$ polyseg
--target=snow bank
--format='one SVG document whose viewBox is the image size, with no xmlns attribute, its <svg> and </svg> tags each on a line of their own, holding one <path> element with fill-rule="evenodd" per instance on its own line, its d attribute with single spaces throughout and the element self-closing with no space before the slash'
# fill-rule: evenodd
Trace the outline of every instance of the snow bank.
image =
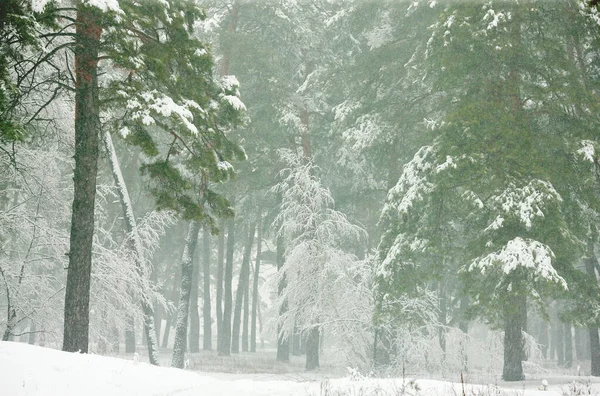
<svg viewBox="0 0 600 396">
<path fill-rule="evenodd" d="M 370 395 L 376 390 L 388 392 L 383 394 L 396 395 L 404 387 L 407 395 L 434 396 L 457 395 L 462 394 L 462 385 L 439 381 L 429 380 L 403 381 L 399 379 L 384 379 L 347 378 L 314 382 L 298 382 L 286 380 L 255 381 L 250 379 L 227 380 L 177 369 L 152 366 L 148 364 L 115 358 L 64 352 L 20 343 L 0 342 L 0 395 L 21 396 L 43 395 L 78 396 L 135 396 L 170 395 L 187 396 L 240 395 L 251 396 Z M 480 385 L 465 385 L 466 394 L 486 394 Z M 527 391 L 527 396 L 549 396 L 562 394 L 557 391 Z M 516 395 L 518 391 L 498 389 L 493 395 Z"/>
</svg>

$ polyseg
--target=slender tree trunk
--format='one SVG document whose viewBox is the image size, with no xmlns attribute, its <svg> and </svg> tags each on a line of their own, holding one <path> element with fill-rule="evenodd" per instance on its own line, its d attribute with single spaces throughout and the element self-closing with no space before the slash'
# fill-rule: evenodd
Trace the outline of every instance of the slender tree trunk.
<svg viewBox="0 0 600 396">
<path fill-rule="evenodd" d="M 320 330 L 318 326 L 315 326 L 307 331 L 306 348 L 306 364 L 305 366 L 306 370 L 313 370 L 319 368 L 319 361 L 320 339 Z"/>
<path fill-rule="evenodd" d="M 600 339 L 597 327 L 590 326 L 588 330 L 589 330 L 590 345 L 591 357 L 591 375 L 594 376 L 600 377 Z"/>
<path fill-rule="evenodd" d="M 585 330 L 579 327 L 575 327 L 574 331 L 576 358 L 578 361 L 589 359 L 585 352 L 586 348 L 585 341 L 586 337 Z"/>
<path fill-rule="evenodd" d="M 164 348 L 168 348 L 168 344 L 172 322 L 173 313 L 170 313 L 166 320 L 165 326 L 165 330 L 163 334 L 162 342 L 161 347 Z"/>
<path fill-rule="evenodd" d="M 99 111 L 97 68 L 102 29 L 97 22 L 97 10 L 80 2 L 77 5 L 77 19 L 75 35 L 75 75 L 76 79 L 75 100 L 75 116 L 74 191 L 70 237 L 69 263 L 65 295 L 63 351 L 88 353 L 89 317 L 89 307 L 96 186 L 98 163 L 100 122 Z"/>
<path fill-rule="evenodd" d="M 251 258 L 249 256 L 248 260 L 248 264 L 247 279 L 245 280 L 243 302 L 243 314 L 241 336 L 242 352 L 249 352 L 249 332 L 248 334 L 249 326 L 249 310 L 250 306 L 249 301 L 250 277 L 250 262 Z"/>
<path fill-rule="evenodd" d="M 543 319 L 542 318 L 540 325 L 540 330 L 539 339 L 540 349 L 542 353 L 543 358 L 546 359 L 548 358 L 548 346 L 549 342 L 548 331 L 548 323 Z"/>
<path fill-rule="evenodd" d="M 252 316 L 251 323 L 250 346 L 250 352 L 256 352 L 257 316 L 258 311 L 258 307 L 260 303 L 258 290 L 260 270 L 260 259 L 262 243 L 262 228 L 261 213 L 259 213 L 259 217 L 257 235 L 257 245 L 256 258 L 253 278 L 252 299 Z"/>
<path fill-rule="evenodd" d="M 565 341 L 564 340 L 565 348 L 565 359 L 564 366 L 567 368 L 571 368 L 573 363 L 573 345 L 572 328 L 570 323 L 565 323 L 564 329 Z"/>
<path fill-rule="evenodd" d="M 102 134 L 104 144 L 107 151 L 112 174 L 116 186 L 124 216 L 126 229 L 129 235 L 129 245 L 133 253 L 135 269 L 142 283 L 141 296 L 141 304 L 144 326 L 145 338 L 151 364 L 158 365 L 158 340 L 155 325 L 154 311 L 148 285 L 145 283 L 148 276 L 143 260 L 143 252 L 136 221 L 127 187 L 124 180 L 119 163 L 110 134 L 106 131 Z M 135 335 L 128 336 L 133 339 L 133 351 L 131 351 L 131 345 L 129 345 L 131 352 L 135 352 Z"/>
<path fill-rule="evenodd" d="M 591 376 L 600 376 L 600 340 L 598 332 L 598 328 L 594 325 L 588 326 L 590 345 L 591 374 Z M 585 261 L 587 275 L 592 279 L 596 279 L 596 272 L 594 268 L 596 263 L 596 259 L 594 251 L 594 244 L 591 239 L 588 243 L 588 257 Z"/>
<path fill-rule="evenodd" d="M 229 222 L 227 240 L 226 261 L 224 275 L 224 300 L 222 326 L 222 330 L 218 335 L 221 339 L 219 343 L 219 356 L 229 356 L 231 352 L 231 333 L 232 303 L 233 255 L 234 254 L 235 242 L 234 236 L 235 222 L 232 218 Z"/>
<path fill-rule="evenodd" d="M 200 350 L 199 342 L 200 336 L 200 327 L 199 306 L 198 302 L 199 294 L 199 283 L 200 271 L 199 260 L 192 260 L 192 272 L 190 296 L 190 308 L 189 317 L 190 321 L 189 328 L 189 349 L 190 353 L 198 353 Z"/>
<path fill-rule="evenodd" d="M 565 363 L 565 347 L 564 340 L 565 342 L 564 326 L 561 322 L 556 324 L 557 330 L 556 328 L 557 334 L 557 344 L 556 348 L 557 354 L 557 365 L 562 367 Z"/>
<path fill-rule="evenodd" d="M 211 306 L 210 279 L 210 230 L 208 226 L 205 226 L 203 232 L 203 308 L 203 350 L 212 350 L 212 329 Z"/>
<path fill-rule="evenodd" d="M 231 353 L 239 353 L 240 329 L 242 318 L 242 308 L 245 291 L 248 287 L 249 279 L 249 265 L 251 250 L 253 242 L 255 230 L 255 225 L 251 225 L 248 229 L 247 241 L 244 250 L 237 287 L 235 305 L 233 320 L 231 346 Z"/>
<path fill-rule="evenodd" d="M 126 321 L 125 338 L 125 353 L 135 353 L 136 349 L 135 332 L 135 326 L 134 317 L 131 315 L 127 315 Z"/>
<path fill-rule="evenodd" d="M 219 226 L 220 232 L 218 236 L 218 252 L 217 257 L 216 302 L 217 328 L 217 350 L 220 351 L 221 349 L 220 345 L 222 338 L 223 309 L 223 284 L 225 241 L 224 234 L 225 236 L 224 222 L 221 222 L 220 227 Z"/>
<path fill-rule="evenodd" d="M 184 368 L 184 361 L 187 337 L 187 331 L 190 299 L 193 271 L 193 257 L 197 242 L 200 224 L 193 220 L 190 224 L 182 259 L 181 283 L 177 316 L 177 321 L 175 331 L 175 338 L 173 350 L 173 354 L 171 366 L 178 368 Z"/>
<path fill-rule="evenodd" d="M 504 328 L 505 332 L 504 343 L 504 356 L 503 379 L 506 381 L 519 381 L 524 379 L 522 364 L 522 360 L 524 344 L 523 335 L 523 316 L 522 311 L 526 306 L 526 297 L 523 295 L 517 295 L 511 298 L 511 303 L 507 304 L 504 310 Z"/>
<path fill-rule="evenodd" d="M 443 356 L 443 360 L 445 361 L 446 351 L 446 337 L 447 329 L 446 331 L 447 319 L 447 299 L 445 287 L 445 283 L 440 281 L 439 290 L 439 316 L 438 314 L 440 326 L 438 333 L 438 338 L 440 347 L 442 351 Z"/>
<path fill-rule="evenodd" d="M 301 356 L 302 354 L 301 342 L 302 336 L 302 334 L 297 328 L 295 324 L 294 327 L 292 335 L 292 355 L 297 356 Z"/>
<path fill-rule="evenodd" d="M 30 319 L 30 332 L 28 335 L 28 344 L 31 345 L 35 345 L 36 337 L 36 333 L 37 329 L 36 324 L 33 320 Z"/>
<path fill-rule="evenodd" d="M 293 336 L 293 334 L 283 334 L 281 320 L 278 320 L 277 333 L 277 361 L 286 362 L 290 362 L 290 340 Z M 284 264 L 284 250 L 285 250 L 282 237 L 278 235 L 276 243 L 276 260 L 277 270 L 281 271 Z M 286 281 L 285 274 L 283 274 L 278 283 L 278 295 L 281 299 L 286 286 Z M 279 308 L 279 319 L 287 312 L 287 301 L 283 301 Z"/>
</svg>

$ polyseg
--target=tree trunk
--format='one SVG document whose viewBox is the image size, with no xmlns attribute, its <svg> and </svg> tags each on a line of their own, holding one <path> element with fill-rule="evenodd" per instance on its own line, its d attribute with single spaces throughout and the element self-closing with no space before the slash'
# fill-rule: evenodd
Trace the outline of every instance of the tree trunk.
<svg viewBox="0 0 600 396">
<path fill-rule="evenodd" d="M 198 302 L 199 294 L 199 283 L 200 271 L 199 260 L 192 259 L 192 272 L 190 296 L 190 308 L 189 317 L 190 321 L 189 328 L 189 349 L 190 353 L 198 353 L 200 350 L 199 344 L 200 334 L 200 327 L 199 306 Z"/>
<path fill-rule="evenodd" d="M 571 368 L 573 363 L 573 347 L 572 328 L 570 323 L 566 323 L 564 328 L 565 342 L 564 340 L 565 348 L 565 359 L 564 366 L 567 368 Z"/>
<path fill-rule="evenodd" d="M 256 352 L 257 319 L 258 307 L 260 303 L 259 295 L 258 290 L 260 270 L 260 259 L 262 243 L 262 228 L 261 213 L 259 213 L 259 217 L 257 235 L 257 245 L 256 258 L 253 278 L 252 299 L 252 312 L 250 338 L 250 352 Z"/>
<path fill-rule="evenodd" d="M 164 348 L 168 348 L 168 344 L 172 322 L 173 313 L 169 314 L 169 315 L 166 320 L 165 326 L 165 330 L 163 334 L 163 337 L 161 347 Z"/>
<path fill-rule="evenodd" d="M 540 328 L 539 339 L 540 349 L 542 353 L 543 358 L 546 359 L 548 358 L 548 346 L 549 342 L 548 333 L 548 323 L 543 319 L 542 319 L 540 324 Z"/>
<path fill-rule="evenodd" d="M 565 362 L 565 346 L 564 342 L 565 340 L 564 327 L 563 323 L 557 321 L 556 326 L 557 338 L 556 336 L 557 342 L 556 348 L 557 354 L 557 366 L 564 366 Z"/>
<path fill-rule="evenodd" d="M 35 345 L 37 328 L 36 325 L 36 323 L 32 320 L 30 318 L 30 327 L 28 337 L 28 344 L 31 345 Z"/>
<path fill-rule="evenodd" d="M 232 307 L 232 290 L 233 268 L 233 257 L 235 245 L 234 233 L 235 225 L 234 218 L 229 221 L 227 240 L 226 261 L 224 275 L 224 300 L 222 326 L 222 330 L 218 335 L 220 339 L 218 343 L 219 347 L 219 356 L 229 356 L 231 351 L 231 329 Z"/>
<path fill-rule="evenodd" d="M 283 335 L 281 321 L 279 319 L 277 328 L 277 361 L 286 362 L 290 362 L 290 339 L 294 336 L 291 334 Z M 280 272 L 284 264 L 284 252 L 285 248 L 283 242 L 283 238 L 278 235 L 276 243 L 276 260 L 277 270 Z M 278 286 L 278 296 L 281 297 L 286 287 L 285 273 L 280 279 Z M 287 312 L 287 301 L 283 301 L 279 308 L 279 318 L 280 318 Z"/>
<path fill-rule="evenodd" d="M 320 330 L 318 326 L 315 326 L 307 331 L 306 348 L 306 364 L 305 366 L 306 370 L 313 370 L 319 368 L 319 361 L 320 339 Z"/>
<path fill-rule="evenodd" d="M 249 279 L 249 265 L 251 252 L 255 230 L 255 225 L 251 225 L 248 229 L 248 234 L 245 248 L 244 249 L 242 261 L 238 281 L 235 304 L 232 329 L 231 350 L 232 353 L 239 353 L 240 329 L 242 318 L 242 313 L 243 299 L 245 295 L 245 291 L 248 287 Z"/>
<path fill-rule="evenodd" d="M 150 294 L 149 287 L 146 283 L 148 276 L 146 268 L 143 261 L 143 255 L 142 246 L 138 232 L 137 224 L 130 198 L 121 170 L 119 163 L 110 134 L 106 131 L 103 132 L 103 140 L 108 156 L 112 174 L 116 186 L 124 216 L 126 229 L 129 235 L 129 245 L 133 253 L 135 268 L 141 282 L 141 304 L 144 326 L 145 338 L 149 356 L 150 363 L 154 365 L 158 365 L 158 340 L 155 325 L 154 310 Z M 133 352 L 135 352 L 135 338 L 133 341 Z"/>
<path fill-rule="evenodd" d="M 203 232 L 203 350 L 212 350 L 212 330 L 211 307 L 210 279 L 210 230 L 208 226 L 205 226 Z"/>
<path fill-rule="evenodd" d="M 439 311 L 438 318 L 441 325 L 438 331 L 438 339 L 440 347 L 442 351 L 442 358 L 445 362 L 446 350 L 446 337 L 447 329 L 446 331 L 447 319 L 447 299 L 445 287 L 445 282 L 440 282 L 438 291 L 439 293 Z"/>
<path fill-rule="evenodd" d="M 182 259 L 181 282 L 178 307 L 177 316 L 177 321 L 175 329 L 175 337 L 171 367 L 184 368 L 184 361 L 187 337 L 187 331 L 190 299 L 193 271 L 193 257 L 197 242 L 200 225 L 197 221 L 192 221 L 190 224 Z"/>
<path fill-rule="evenodd" d="M 125 338 L 125 353 L 135 353 L 136 349 L 135 332 L 135 326 L 134 317 L 131 315 L 127 315 L 126 321 Z"/>
<path fill-rule="evenodd" d="M 591 375 L 594 376 L 600 377 L 600 339 L 597 327 L 590 326 L 589 329 L 590 346 L 591 356 Z"/>
<path fill-rule="evenodd" d="M 223 289 L 224 255 L 225 238 L 224 237 L 225 233 L 223 221 L 219 226 L 220 232 L 218 236 L 218 252 L 217 257 L 216 302 L 217 328 L 217 350 L 220 351 L 221 349 L 220 345 L 222 338 L 223 308 Z"/>
<path fill-rule="evenodd" d="M 89 319 L 89 307 L 96 186 L 98 163 L 100 122 L 99 110 L 97 68 L 102 28 L 98 25 L 96 9 L 78 2 L 77 7 L 77 20 L 75 34 L 75 75 L 76 79 L 75 100 L 75 117 L 74 194 L 70 235 L 69 263 L 65 295 L 63 351 L 88 353 Z"/>
<path fill-rule="evenodd" d="M 298 330 L 295 324 L 294 327 L 291 337 L 292 337 L 292 355 L 296 356 L 300 356 L 302 355 L 302 351 L 301 344 L 302 333 L 298 331 Z"/>
<path fill-rule="evenodd" d="M 507 304 L 504 310 L 504 328 L 505 332 L 504 341 L 504 357 L 503 374 L 502 378 L 506 381 L 519 381 L 524 379 L 522 364 L 522 358 L 524 345 L 523 334 L 523 316 L 522 311 L 526 305 L 526 297 L 523 295 L 516 295 L 511 298 L 511 303 Z"/>
</svg>

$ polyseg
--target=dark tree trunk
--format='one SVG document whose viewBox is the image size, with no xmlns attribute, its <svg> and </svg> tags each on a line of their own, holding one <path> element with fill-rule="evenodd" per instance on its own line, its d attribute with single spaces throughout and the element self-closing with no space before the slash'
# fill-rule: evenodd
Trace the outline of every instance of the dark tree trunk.
<svg viewBox="0 0 600 396">
<path fill-rule="evenodd" d="M 564 328 L 565 340 L 564 345 L 565 343 L 565 362 L 564 364 L 566 368 L 571 368 L 573 363 L 573 346 L 572 329 L 571 324 L 567 323 Z"/>
<path fill-rule="evenodd" d="M 600 339 L 597 327 L 590 326 L 589 329 L 590 346 L 591 364 L 591 375 L 600 377 Z"/>
<path fill-rule="evenodd" d="M 216 288 L 216 304 L 217 326 L 217 350 L 220 351 L 221 349 L 220 345 L 222 338 L 223 308 L 223 282 L 225 241 L 224 237 L 225 233 L 224 227 L 224 223 L 221 223 L 220 230 L 218 237 L 217 271 Z"/>
<path fill-rule="evenodd" d="M 99 116 L 98 83 L 97 73 L 98 55 L 102 30 L 96 19 L 98 14 L 92 7 L 78 3 L 77 8 L 75 39 L 75 75 L 76 79 L 75 100 L 75 116 L 74 193 L 70 237 L 69 263 L 65 295 L 63 351 L 88 353 L 89 320 L 89 307 L 96 187 L 96 180 L 98 164 L 100 121 Z"/>
<path fill-rule="evenodd" d="M 203 350 L 212 350 L 212 324 L 211 313 L 210 272 L 210 230 L 208 226 L 205 226 L 203 232 Z"/>
<path fill-rule="evenodd" d="M 253 277 L 252 298 L 252 304 L 250 338 L 250 352 L 256 352 L 257 321 L 258 307 L 260 303 L 258 290 L 260 270 L 260 259 L 262 244 L 262 228 L 261 213 L 259 213 L 259 217 L 257 233 L 257 243 L 256 258 Z"/>
<path fill-rule="evenodd" d="M 171 367 L 184 368 L 184 360 L 186 347 L 190 297 L 193 273 L 193 257 L 197 242 L 200 224 L 193 220 L 190 224 L 182 259 L 181 282 L 177 315 L 177 321 L 175 329 L 175 337 Z"/>
<path fill-rule="evenodd" d="M 279 320 L 277 328 L 277 361 L 285 362 L 289 362 L 290 358 L 290 339 L 294 335 L 290 334 L 286 336 L 282 334 L 281 320 Z M 280 272 L 284 264 L 284 246 L 282 237 L 278 235 L 276 243 L 276 260 L 277 270 Z M 285 274 L 280 279 L 278 286 L 278 295 L 280 298 L 286 288 L 286 283 Z M 283 316 L 287 310 L 287 301 L 283 301 L 279 308 L 279 318 Z"/>
<path fill-rule="evenodd" d="M 249 226 L 247 239 L 243 254 L 242 262 L 239 275 L 236 296 L 232 330 L 231 351 L 233 353 L 239 353 L 240 330 L 242 318 L 242 312 L 243 300 L 245 296 L 249 281 L 249 267 L 251 251 L 255 230 L 255 225 Z"/>
<path fill-rule="evenodd" d="M 190 321 L 189 326 L 189 351 L 192 353 L 198 353 L 200 350 L 199 344 L 200 334 L 200 323 L 198 299 L 199 295 L 199 280 L 200 274 L 199 261 L 192 259 L 192 272 L 190 296 L 190 308 L 189 317 Z"/>
<path fill-rule="evenodd" d="M 218 335 L 220 339 L 219 343 L 219 356 L 229 356 L 231 352 L 231 329 L 232 307 L 233 258 L 235 243 L 234 235 L 235 223 L 233 218 L 229 222 L 227 240 L 226 261 L 224 275 L 224 300 L 222 326 L 222 330 Z"/>
<path fill-rule="evenodd" d="M 511 298 L 510 303 L 506 304 L 504 311 L 504 328 L 505 332 L 504 341 L 504 357 L 503 374 L 502 378 L 506 381 L 519 381 L 524 379 L 522 364 L 522 360 L 524 344 L 523 334 L 522 333 L 524 324 L 523 321 L 524 316 L 521 310 L 526 309 L 526 297 L 523 295 L 517 295 Z"/>
<path fill-rule="evenodd" d="M 128 315 L 126 320 L 127 320 L 126 328 L 125 333 L 125 353 L 133 353 L 136 351 L 135 330 L 135 324 L 133 315 Z"/>
<path fill-rule="evenodd" d="M 306 364 L 305 366 L 306 370 L 313 370 L 319 368 L 319 361 L 320 339 L 320 330 L 318 326 L 315 326 L 307 331 L 306 346 Z"/>
</svg>

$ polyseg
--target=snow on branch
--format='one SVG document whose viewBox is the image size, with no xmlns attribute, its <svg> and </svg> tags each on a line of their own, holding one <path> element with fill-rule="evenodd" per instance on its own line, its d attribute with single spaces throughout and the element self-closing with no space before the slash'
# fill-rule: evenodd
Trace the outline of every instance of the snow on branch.
<svg viewBox="0 0 600 396">
<path fill-rule="evenodd" d="M 534 275 L 534 281 L 543 280 L 555 283 L 567 290 L 567 283 L 557 272 L 552 265 L 552 261 L 554 254 L 548 246 L 535 240 L 517 237 L 510 241 L 500 250 L 489 254 L 473 261 L 468 268 L 468 272 L 480 271 L 483 276 L 492 269 L 499 267 L 502 273 L 507 275 L 513 272 L 519 268 L 524 268 L 530 271 Z"/>
<path fill-rule="evenodd" d="M 523 187 L 518 187 L 511 183 L 503 192 L 498 195 L 491 198 L 491 202 L 495 204 L 503 213 L 516 215 L 520 221 L 525 225 L 527 229 L 531 229 L 533 221 L 535 217 L 544 217 L 544 209 L 548 203 L 552 201 L 563 202 L 560 194 L 555 190 L 553 185 L 549 182 L 537 179 L 534 179 Z M 497 218 L 485 229 L 496 229 L 501 227 L 504 220 L 505 219 Z"/>
</svg>

